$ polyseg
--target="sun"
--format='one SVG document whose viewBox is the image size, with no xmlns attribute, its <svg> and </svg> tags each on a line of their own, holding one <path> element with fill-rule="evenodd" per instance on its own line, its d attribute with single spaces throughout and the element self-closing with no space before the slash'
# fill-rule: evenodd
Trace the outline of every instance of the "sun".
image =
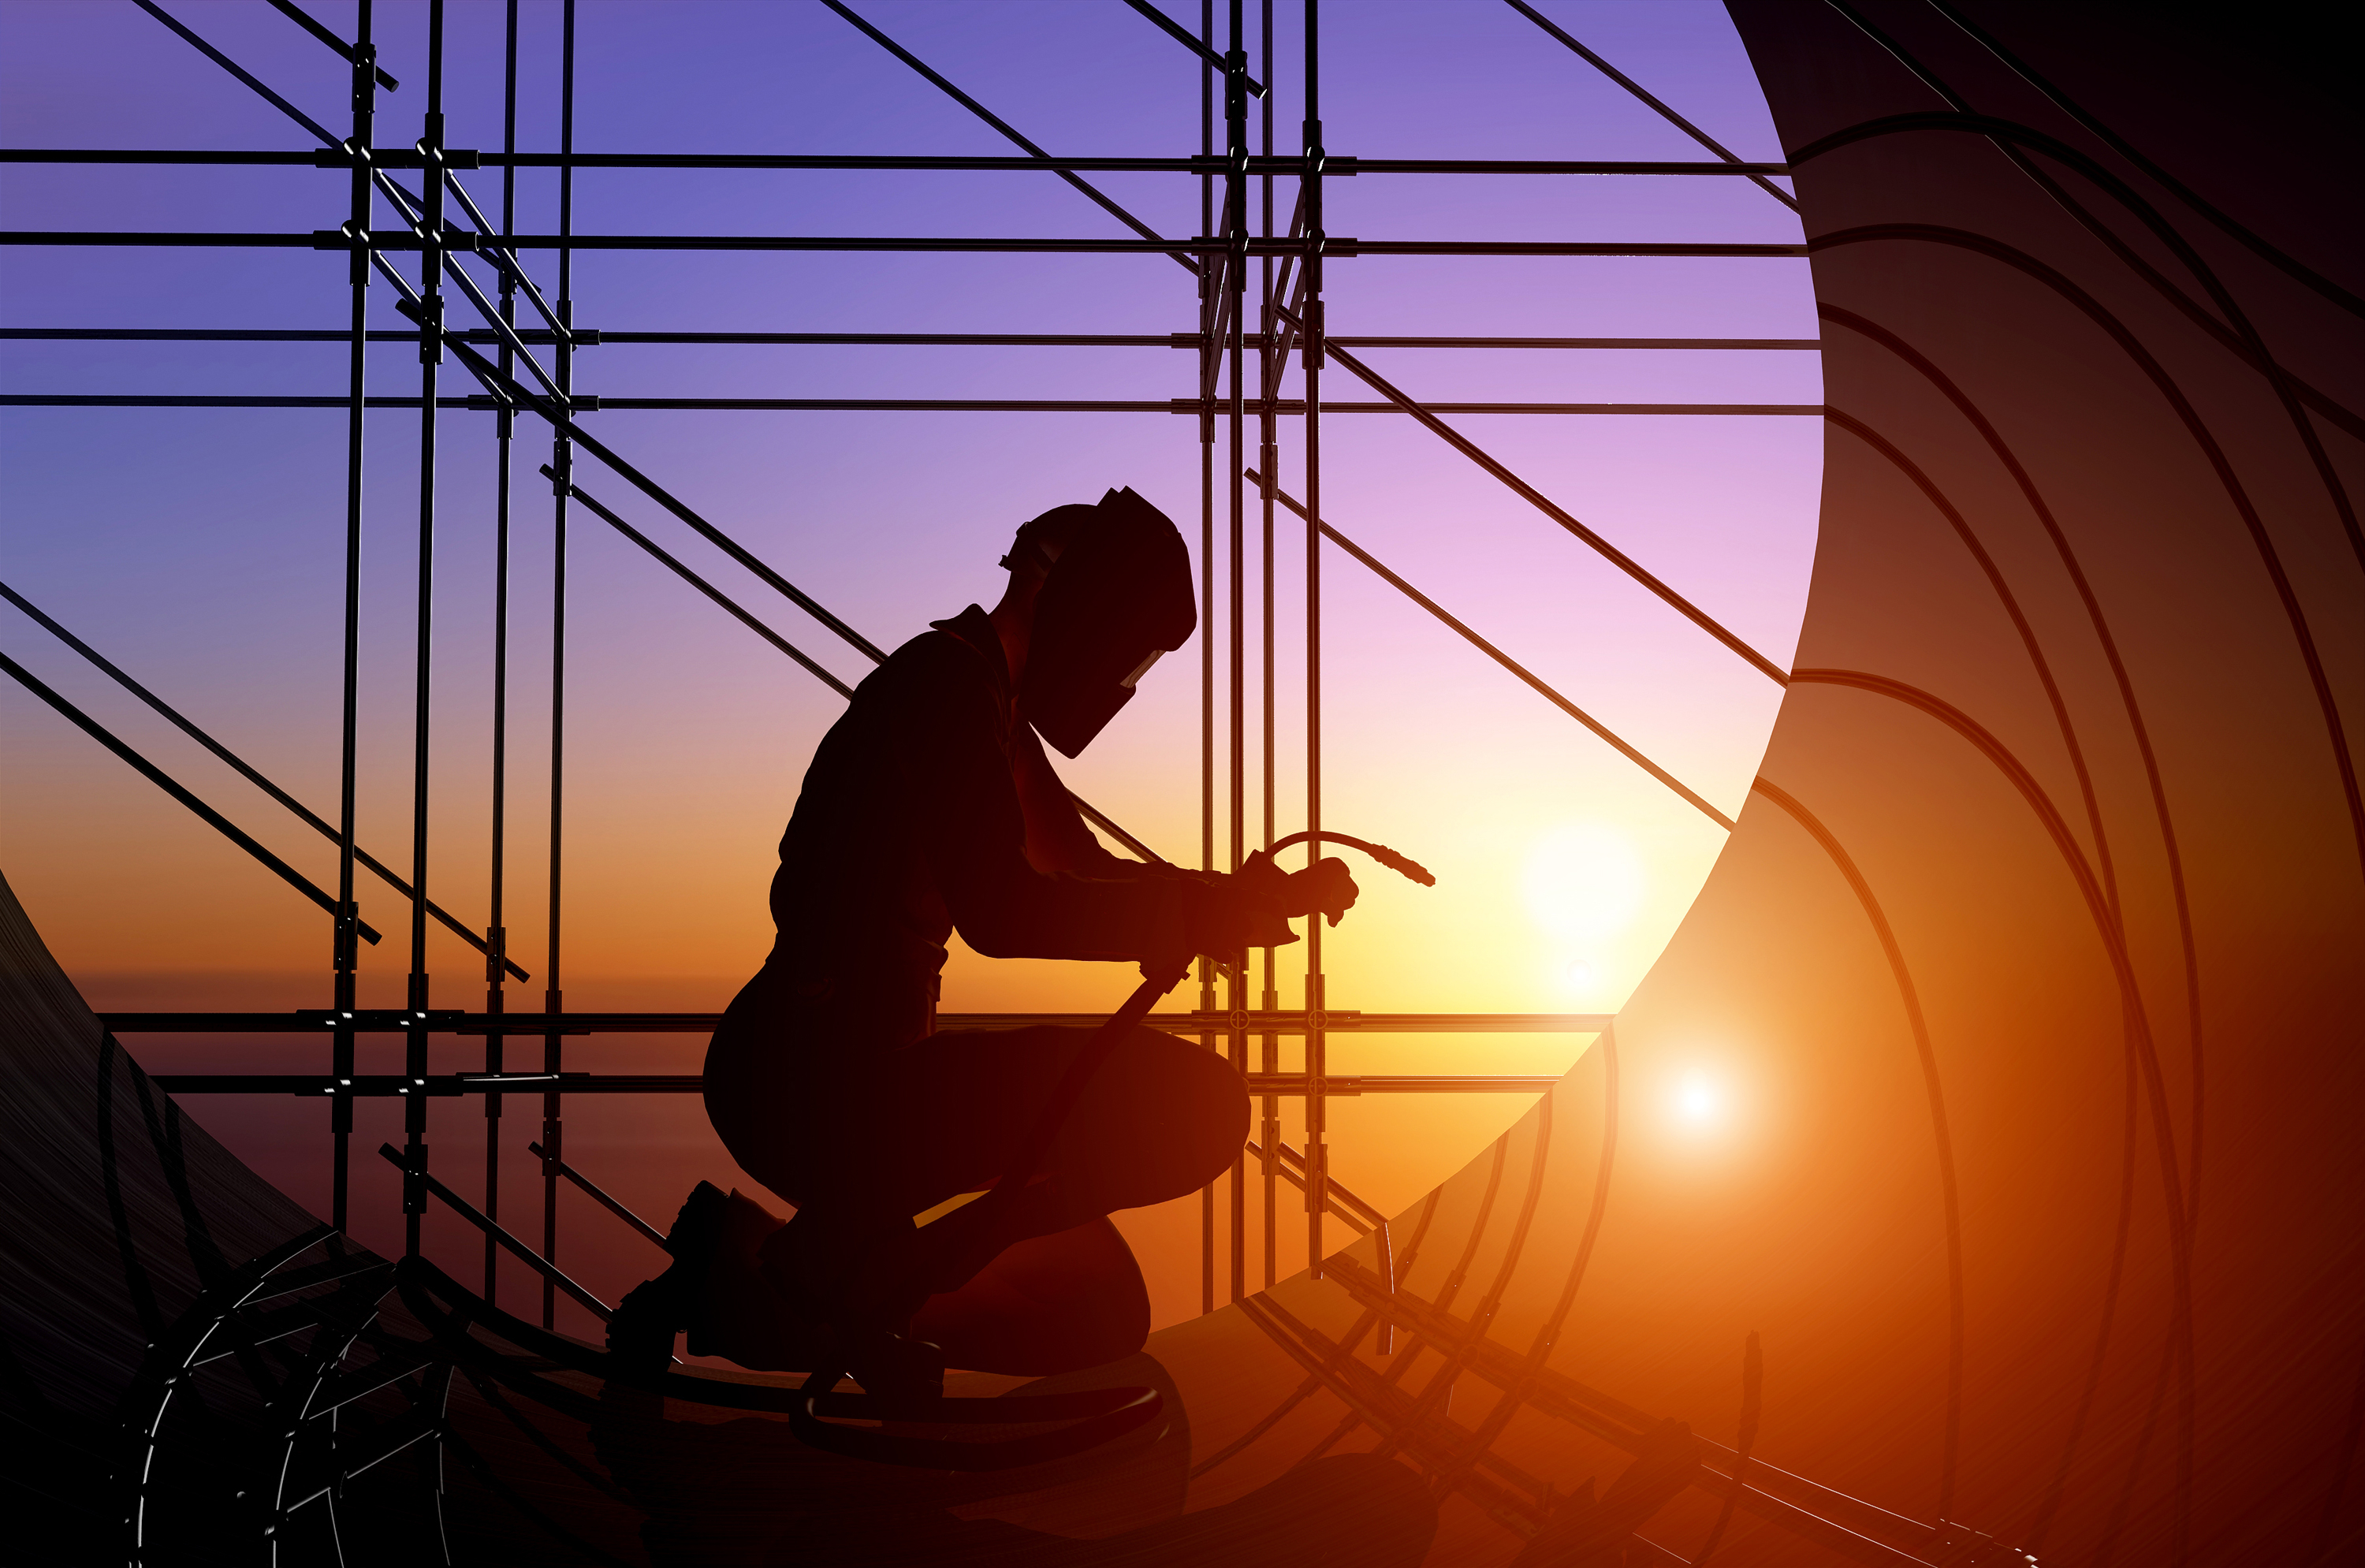
<svg viewBox="0 0 2365 1568">
<path fill-rule="evenodd" d="M 1530 852 L 1523 870 L 1522 888 L 1530 916 L 1547 933 L 1566 942 L 1597 942 L 1622 933 L 1639 915 L 1649 890 L 1648 869 L 1642 855 L 1625 832 L 1604 823 L 1583 823 L 1561 825 L 1543 835 Z"/>
<path fill-rule="evenodd" d="M 1696 1072 L 1687 1076 L 1677 1087 L 1674 1098 L 1674 1109 L 1678 1121 L 1690 1127 L 1706 1130 L 1721 1123 L 1725 1118 L 1726 1098 L 1721 1085 L 1704 1074 Z"/>
</svg>

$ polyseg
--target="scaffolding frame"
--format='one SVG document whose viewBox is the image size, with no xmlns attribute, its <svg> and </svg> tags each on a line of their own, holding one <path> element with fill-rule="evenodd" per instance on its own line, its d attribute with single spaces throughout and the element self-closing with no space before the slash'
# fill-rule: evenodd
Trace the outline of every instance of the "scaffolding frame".
<svg viewBox="0 0 2365 1568">
<path fill-rule="evenodd" d="M 1367 240 L 1327 232 L 1325 182 L 1340 177 L 1555 175 L 1746 178 L 1795 212 L 1782 163 L 1743 161 L 1521 0 L 1509 6 L 1715 155 L 1699 161 L 1363 159 L 1328 152 L 1321 126 L 1320 0 L 1303 0 L 1304 118 L 1296 152 L 1275 152 L 1273 97 L 1252 73 L 1246 0 L 1228 0 L 1219 43 L 1215 0 L 1202 0 L 1196 36 L 1140 0 L 1126 3 L 1200 58 L 1201 145 L 1195 157 L 1053 157 L 838 0 L 820 2 L 1022 150 L 1015 158 L 581 154 L 574 147 L 577 5 L 561 0 L 558 151 L 518 149 L 519 2 L 507 0 L 502 151 L 447 147 L 443 129 L 444 0 L 426 0 L 425 133 L 413 150 L 375 145 L 378 93 L 400 87 L 377 63 L 373 0 L 361 0 L 350 43 L 284 0 L 272 3 L 349 63 L 352 132 L 338 138 L 150 0 L 136 4 L 312 134 L 317 151 L 0 149 L 0 162 L 285 166 L 350 170 L 350 216 L 339 229 L 300 234 L 7 230 L 0 243 L 50 246 L 217 246 L 345 252 L 351 310 L 344 330 L 0 328 L 14 340 L 345 342 L 350 350 L 344 397 L 0 394 L 0 407 L 343 408 L 347 412 L 340 798 L 333 820 L 315 814 L 6 584 L 0 595 L 339 846 L 335 894 L 318 888 L 4 655 L 0 667 L 266 863 L 332 916 L 332 1006 L 287 1014 L 111 1014 L 104 1021 L 121 1032 L 308 1032 L 330 1036 L 326 1074 L 167 1074 L 167 1092 L 291 1094 L 330 1101 L 333 1227 L 347 1228 L 353 1103 L 363 1097 L 403 1100 L 405 1144 L 380 1151 L 401 1170 L 408 1254 L 432 1196 L 483 1231 L 486 1297 L 505 1249 L 540 1275 L 545 1328 L 561 1293 L 605 1313 L 559 1266 L 559 1185 L 569 1182 L 650 1238 L 658 1233 L 565 1159 L 566 1094 L 697 1092 L 696 1075 L 582 1073 L 565 1067 L 568 1035 L 711 1032 L 719 1014 L 568 1013 L 563 985 L 567 534 L 577 502 L 843 696 L 847 685 L 577 483 L 577 447 L 874 662 L 886 654 L 577 423 L 603 409 L 1148 413 L 1194 417 L 1200 449 L 1201 866 L 1236 872 L 1249 855 L 1250 554 L 1259 555 L 1260 846 L 1276 842 L 1276 569 L 1283 512 L 1299 526 L 1306 588 L 1306 816 L 1308 864 L 1322 855 L 1322 561 L 1326 541 L 1386 582 L 1721 828 L 1733 820 L 1355 543 L 1322 516 L 1320 434 L 1325 414 L 1387 414 L 1418 423 L 1779 686 L 1786 672 L 1440 419 L 1443 414 L 1825 416 L 1821 404 L 1418 402 L 1353 354 L 1359 347 L 1817 351 L 1819 339 L 1332 336 L 1325 318 L 1324 263 L 1352 256 L 1804 257 L 1805 245 Z M 1511 1528 L 1532 1531 L 1552 1514 L 1553 1490 L 1493 1456 L 1491 1442 L 1522 1405 L 1638 1450 L 1651 1418 L 1491 1344 L 1484 1330 L 1515 1269 L 1540 1193 L 1554 1076 L 1332 1074 L 1326 1049 L 1332 1033 L 1597 1033 L 1608 1072 L 1604 1182 L 1566 1294 L 1538 1343 L 1548 1350 L 1590 1251 L 1616 1128 L 1615 1050 L 1608 1014 L 1362 1014 L 1328 1007 L 1320 921 L 1308 924 L 1302 1006 L 1283 1007 L 1275 949 L 1198 965 L 1196 1007 L 1148 1020 L 1223 1053 L 1258 1103 L 1258 1131 L 1224 1180 L 1201 1193 L 1202 1310 L 1227 1297 L 1310 1372 L 1283 1407 L 1198 1470 L 1224 1462 L 1319 1387 L 1365 1422 Z M 1170 334 L 664 332 L 577 327 L 572 289 L 576 252 L 624 250 L 1164 254 L 1194 275 L 1195 330 Z M 914 170 L 1054 174 L 1135 232 L 1132 239 L 604 236 L 575 231 L 576 168 Z M 1195 398 L 1158 399 L 646 398 L 577 393 L 574 351 L 604 342 L 1167 348 L 1197 355 Z M 431 638 L 439 413 L 491 412 L 497 453 L 489 909 L 482 936 L 430 898 Z M 1543 1093 L 1525 1200 L 1496 1279 L 1468 1322 L 1447 1311 L 1495 1206 L 1512 1135 L 1503 1135 L 1464 1260 L 1434 1302 L 1397 1289 L 1436 1209 L 1434 1193 L 1400 1256 L 1384 1216 L 1331 1177 L 1326 1106 L 1340 1094 Z M 409 409 L 420 415 L 411 865 L 402 878 L 356 843 L 365 414 Z M 507 985 L 532 979 L 510 955 L 505 919 L 512 471 L 521 414 L 550 427 L 553 550 L 546 945 L 540 1011 L 510 1012 Z M 1749 1461 L 1745 1440 L 1705 1484 L 1843 1555 L 1875 1564 L 1922 1560 L 1877 1538 L 1902 1535 L 1921 1551 L 1979 1539 L 1943 1521 L 1939 1531 Z M 1261 1197 L 1264 1287 L 1278 1282 L 1279 1187 L 1302 1192 L 1310 1275 L 1335 1277 L 1365 1308 L 1358 1328 L 1334 1342 L 1247 1283 L 1249 1159 Z M 409 913 L 407 1006 L 363 1010 L 355 991 L 359 944 L 381 939 L 359 916 L 360 869 L 387 881 Z M 529 1246 L 500 1223 L 499 1126 L 507 1095 L 540 1095 L 541 1246 Z M 429 1170 L 428 1101 L 481 1094 L 488 1125 L 481 1209 Z M 1082 177 L 1094 172 L 1175 174 L 1199 182 L 1200 231 L 1182 240 L 1159 235 Z M 481 1011 L 432 1006 L 425 943 L 432 918 L 486 958 Z M 515 230 L 518 170 L 557 171 L 556 232 Z M 1504 1400 L 1475 1431 L 1445 1420 L 1441 1394 L 1465 1371 L 1497 1383 Z M 368 345 L 418 344 L 417 396 L 368 389 Z M 482 1036 L 483 1071 L 430 1074 L 427 1042 L 436 1034 Z M 401 1074 L 358 1074 L 355 1038 L 378 1031 L 405 1036 Z M 1377 1269 L 1326 1255 L 1325 1216 L 1375 1237 Z M 982 1028 L 1095 1022 L 1092 1014 L 943 1014 L 941 1027 Z M 1303 499 L 1280 487 L 1280 420 L 1302 420 Z M 408 330 L 369 325 L 372 277 L 391 286 Z M 493 169 L 502 176 L 498 225 L 458 176 Z M 1417 1399 L 1393 1390 L 1424 1349 L 1443 1363 Z M 1327 400 L 1321 375 L 1332 363 L 1377 398 Z M 1272 73 L 1274 0 L 1259 0 L 1256 60 Z M 556 295 L 546 299 L 521 256 L 556 252 Z M 1281 1141 L 1282 1100 L 1303 1100 L 1305 1148 Z M 1156 852 L 1081 800 L 1087 819 L 1138 856 Z M 508 1040 L 542 1041 L 538 1071 L 508 1065 Z M 1296 212 L 1276 230 L 1275 181 L 1296 181 Z M 446 283 L 461 292 L 481 324 L 448 324 Z M 1354 1361 L 1356 1344 L 1376 1329 L 1384 1376 Z M 459 359 L 474 390 L 443 387 L 445 356 Z M 1282 1070 L 1283 1037 L 1303 1039 L 1303 1070 Z M 491 294 L 461 263 L 470 256 L 495 271 Z M 1293 353 L 1303 396 L 1282 396 Z M 395 263 L 416 252 L 415 283 Z M 541 325 L 520 325 L 520 296 Z"/>
</svg>

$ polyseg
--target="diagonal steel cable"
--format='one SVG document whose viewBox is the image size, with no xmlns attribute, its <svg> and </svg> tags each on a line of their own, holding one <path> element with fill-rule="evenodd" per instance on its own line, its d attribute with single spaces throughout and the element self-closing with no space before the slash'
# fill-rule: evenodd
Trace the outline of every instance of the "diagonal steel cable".
<svg viewBox="0 0 2365 1568">
<path fill-rule="evenodd" d="M 1189 50 L 1205 64 L 1219 72 L 1228 70 L 1226 58 L 1194 37 L 1147 0 L 1124 0 L 1125 4 Z M 1265 95 L 1265 86 L 1243 70 L 1243 83 L 1250 95 L 1261 98 Z"/>
<path fill-rule="evenodd" d="M 1605 75 L 1727 163 L 1738 164 L 1745 162 L 1705 133 L 1680 114 L 1522 0 L 1506 0 L 1508 5 Z M 1796 213 L 1800 208 L 1796 197 L 1770 183 L 1765 176 L 1752 174 L 1749 179 Z"/>
<path fill-rule="evenodd" d="M 6 584 L 0 581 L 0 597 L 6 599 L 281 805 L 332 842 L 342 842 L 339 829 L 314 812 L 204 730 Z M 414 896 L 410 884 L 366 852 L 356 848 L 355 859 L 383 879 L 407 902 Z M 428 913 L 479 952 L 487 952 L 487 941 L 432 901 L 426 902 Z M 503 958 L 505 969 L 519 980 L 530 980 L 529 973 Z"/>
<path fill-rule="evenodd" d="M 1735 822 L 1585 711 L 1558 692 L 1328 523 L 1309 517 L 1302 503 L 1276 486 L 1272 489 L 1274 498 L 1302 520 L 1315 522 L 1324 537 L 1339 546 L 1561 710 L 1575 720 L 1729 833 L 1735 829 Z M 1263 476 L 1253 468 L 1243 471 L 1250 482 L 1262 486 Z"/>
<path fill-rule="evenodd" d="M 822 0 L 823 4 L 1034 158 L 1048 161 L 1051 155 L 838 0 Z M 1056 168 L 1053 173 L 1146 240 L 1166 244 L 1165 239 L 1073 172 Z M 1195 274 L 1200 271 L 1197 262 L 1177 251 L 1170 253 L 1173 260 Z"/>
<path fill-rule="evenodd" d="M 113 734 L 7 655 L 0 653 L 0 672 L 5 672 L 37 697 L 271 870 L 332 916 L 339 915 L 337 901 Z M 364 939 L 375 945 L 380 935 L 356 919 L 353 926 Z"/>
<path fill-rule="evenodd" d="M 304 112 L 150 0 L 134 0 L 135 4 L 267 101 L 331 147 L 342 146 L 342 140 Z"/>
<path fill-rule="evenodd" d="M 1789 678 L 1785 671 L 1670 587 L 1461 434 L 1361 362 L 1325 339 L 1325 353 L 1527 500 L 1626 574 L 1710 634 L 1777 684 L 1787 687 Z M 1292 313 L 1283 311 L 1280 318 L 1294 330 L 1304 333 L 1304 323 Z"/>
<path fill-rule="evenodd" d="M 356 50 L 334 32 L 287 0 L 270 0 L 271 5 L 349 63 L 358 63 Z M 372 73 L 378 85 L 389 91 L 398 90 L 399 82 L 372 61 Z"/>
</svg>

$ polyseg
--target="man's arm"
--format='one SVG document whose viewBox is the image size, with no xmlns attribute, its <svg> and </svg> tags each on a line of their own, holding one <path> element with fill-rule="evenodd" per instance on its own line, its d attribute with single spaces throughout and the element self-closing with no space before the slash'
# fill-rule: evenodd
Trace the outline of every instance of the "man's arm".
<svg viewBox="0 0 2365 1568">
<path fill-rule="evenodd" d="M 948 638 L 914 669 L 900 704 L 909 794 L 931 870 L 957 928 L 972 947 L 989 956 L 1126 960 L 1211 940 L 1226 940 L 1248 913 L 1247 904 L 1194 875 L 1140 877 L 1094 842 L 1028 732 L 1010 733 L 992 683 L 975 666 L 973 653 Z M 1026 778 L 1036 809 L 1026 809 L 1016 775 Z"/>
<path fill-rule="evenodd" d="M 1147 862 L 1123 857 L 1109 851 L 1087 824 L 1031 728 L 1021 722 L 1013 731 L 1010 748 L 1015 786 L 1025 819 L 1026 857 L 1037 869 L 1102 879 L 1206 880 L 1210 874 L 1167 864 Z"/>
</svg>

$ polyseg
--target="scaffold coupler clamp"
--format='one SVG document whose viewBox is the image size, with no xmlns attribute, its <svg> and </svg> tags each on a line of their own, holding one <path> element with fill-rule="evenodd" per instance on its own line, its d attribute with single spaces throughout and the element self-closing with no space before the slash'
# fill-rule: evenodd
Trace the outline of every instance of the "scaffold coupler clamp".
<svg viewBox="0 0 2365 1568">
<path fill-rule="evenodd" d="M 425 294 L 411 312 L 420 324 L 419 355 L 421 364 L 441 364 L 444 359 L 443 346 L 444 317 L 443 301 L 439 290 Z M 439 241 L 442 237 L 431 234 L 425 236 L 432 245 Z"/>
<path fill-rule="evenodd" d="M 349 56 L 353 70 L 352 107 L 356 114 L 367 113 L 374 103 L 377 54 L 375 44 L 361 41 L 352 46 Z"/>
</svg>

